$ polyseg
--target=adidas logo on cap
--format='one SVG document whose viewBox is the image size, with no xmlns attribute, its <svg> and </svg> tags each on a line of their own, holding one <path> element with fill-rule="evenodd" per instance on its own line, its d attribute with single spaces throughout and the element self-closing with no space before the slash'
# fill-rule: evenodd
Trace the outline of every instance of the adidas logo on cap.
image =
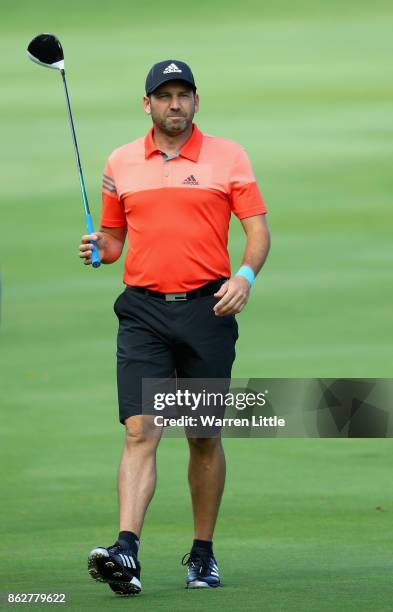
<svg viewBox="0 0 393 612">
<path fill-rule="evenodd" d="M 178 68 L 178 66 L 174 63 L 172 63 L 166 67 L 163 72 L 163 74 L 176 73 L 174 72 L 181 73 L 182 71 L 182 70 Z"/>
<path fill-rule="evenodd" d="M 196 88 L 192 72 L 189 66 L 185 63 L 178 59 L 167 59 L 153 65 L 146 78 L 145 87 L 146 95 L 150 95 L 152 93 L 165 82 L 173 80 L 180 80 L 184 81 L 190 85 L 195 93 L 196 92 Z"/>
</svg>

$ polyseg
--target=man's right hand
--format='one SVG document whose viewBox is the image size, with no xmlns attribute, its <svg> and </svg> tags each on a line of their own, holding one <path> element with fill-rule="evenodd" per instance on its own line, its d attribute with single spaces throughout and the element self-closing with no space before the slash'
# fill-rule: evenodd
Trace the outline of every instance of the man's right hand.
<svg viewBox="0 0 393 612">
<path fill-rule="evenodd" d="M 92 251 L 93 247 L 91 241 L 96 240 L 100 258 L 102 260 L 104 253 L 105 241 L 103 232 L 95 232 L 94 234 L 86 235 L 82 236 L 81 240 L 81 244 L 79 246 L 79 257 L 84 260 L 84 265 L 91 265 L 92 261 L 91 259 Z"/>
</svg>

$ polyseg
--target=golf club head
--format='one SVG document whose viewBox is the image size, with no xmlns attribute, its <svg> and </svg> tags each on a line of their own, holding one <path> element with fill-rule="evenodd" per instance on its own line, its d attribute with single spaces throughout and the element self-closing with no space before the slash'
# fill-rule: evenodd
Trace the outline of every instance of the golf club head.
<svg viewBox="0 0 393 612">
<path fill-rule="evenodd" d="M 64 70 L 64 53 L 60 42 L 56 36 L 48 33 L 44 33 L 39 35 L 32 39 L 27 48 L 27 54 L 31 60 L 40 65 L 53 69 Z"/>
</svg>

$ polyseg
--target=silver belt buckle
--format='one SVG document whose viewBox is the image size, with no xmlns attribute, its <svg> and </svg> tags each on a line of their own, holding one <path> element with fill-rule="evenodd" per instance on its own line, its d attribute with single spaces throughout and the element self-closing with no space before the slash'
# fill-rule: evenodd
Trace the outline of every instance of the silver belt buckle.
<svg viewBox="0 0 393 612">
<path fill-rule="evenodd" d="M 187 297 L 186 292 L 182 292 L 184 293 L 166 293 L 165 296 L 165 300 L 168 301 L 183 301 L 187 300 Z"/>
</svg>

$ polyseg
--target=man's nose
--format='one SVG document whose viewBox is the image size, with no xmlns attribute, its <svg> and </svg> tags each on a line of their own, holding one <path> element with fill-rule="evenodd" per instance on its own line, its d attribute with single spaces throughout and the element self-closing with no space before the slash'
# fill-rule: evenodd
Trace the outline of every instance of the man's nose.
<svg viewBox="0 0 393 612">
<path fill-rule="evenodd" d="M 175 96 L 173 96 L 171 100 L 171 108 L 174 109 L 178 109 L 180 106 L 180 99 Z"/>
</svg>

